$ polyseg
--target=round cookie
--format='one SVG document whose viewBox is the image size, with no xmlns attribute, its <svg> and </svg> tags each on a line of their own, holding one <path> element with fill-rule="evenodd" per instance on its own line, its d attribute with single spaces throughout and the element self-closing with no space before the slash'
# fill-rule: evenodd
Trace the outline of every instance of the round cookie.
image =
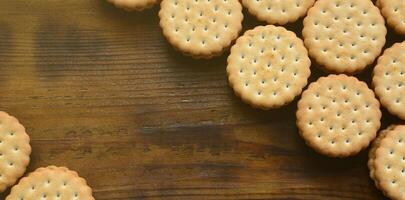
<svg viewBox="0 0 405 200">
<path fill-rule="evenodd" d="M 379 189 L 383 191 L 386 196 L 392 199 L 405 199 L 405 143 L 405 125 L 397 125 L 393 129 L 388 131 L 385 136 L 380 142 L 379 147 L 375 150 L 374 167 L 374 177 Z"/>
<path fill-rule="evenodd" d="M 183 53 L 191 56 L 195 58 L 210 58 L 222 54 L 231 44 L 237 37 L 242 27 L 243 14 L 242 13 L 242 7 L 238 0 L 163 0 L 161 4 L 161 9 L 159 13 L 161 27 L 164 35 L 172 46 Z"/>
<path fill-rule="evenodd" d="M 16 118 L 11 116 L 4 112 L 0 111 L 0 192 L 4 191 L 8 187 L 12 185 L 23 175 L 30 160 L 31 148 L 29 143 L 30 139 L 25 130 L 24 126 L 20 124 Z"/>
<path fill-rule="evenodd" d="M 314 4 L 315 0 L 242 0 L 242 4 L 246 7 L 251 14 L 255 16 L 260 20 L 265 21 L 270 24 L 278 24 L 282 25 L 287 23 L 296 21 L 299 18 L 305 15 L 308 9 Z"/>
<path fill-rule="evenodd" d="M 158 3 L 161 0 L 106 0 L 109 2 L 115 5 L 116 7 L 124 9 L 128 11 L 135 11 L 133 10 L 139 11 L 149 8 Z"/>
<path fill-rule="evenodd" d="M 378 96 L 382 105 L 391 113 L 405 120 L 405 42 L 395 44 L 390 48 L 386 49 L 382 56 L 378 60 L 377 64 L 373 72 L 373 83 L 376 95 Z"/>
<path fill-rule="evenodd" d="M 25 177 L 20 180 L 19 183 L 12 188 L 10 193 L 5 200 L 22 200 L 45 199 L 55 199 L 94 200 L 94 197 L 92 195 L 92 189 L 89 187 L 84 179 L 78 176 L 77 172 L 68 169 L 64 167 L 49 166 L 45 168 L 39 168 Z"/>
<path fill-rule="evenodd" d="M 308 145 L 318 152 L 325 155 L 333 157 L 345 157 L 353 155 L 366 148 L 375 137 L 380 126 L 381 112 L 379 108 L 379 102 L 375 97 L 373 91 L 369 89 L 365 83 L 355 78 L 341 74 L 342 75 L 330 75 L 327 77 L 322 77 L 309 85 L 308 89 L 303 92 L 302 97 L 298 103 L 298 109 L 296 114 L 297 120 L 297 124 L 300 134 Z"/>
<path fill-rule="evenodd" d="M 375 168 L 374 167 L 374 160 L 376 156 L 375 151 L 376 153 L 377 148 L 379 147 L 382 140 L 386 135 L 389 131 L 393 130 L 396 126 L 397 125 L 392 125 L 387 128 L 379 132 L 379 133 L 375 140 L 373 141 L 369 150 L 369 155 L 368 153 L 369 159 L 367 164 L 370 171 L 370 175 L 371 179 L 375 182 L 376 187 L 379 188 L 378 182 L 376 181 L 374 173 Z"/>
<path fill-rule="evenodd" d="M 259 26 L 246 32 L 242 37 L 238 38 L 235 44 L 231 49 L 227 67 L 228 80 L 236 95 L 241 97 L 243 101 L 255 107 L 266 109 L 276 108 L 284 105 L 292 101 L 295 97 L 301 93 L 303 88 L 307 84 L 307 80 L 310 75 L 310 67 L 311 63 L 303 43 L 293 32 L 289 31 L 282 27 L 278 27 L 271 25 L 266 26 Z"/>
<path fill-rule="evenodd" d="M 403 0 L 380 0 L 379 3 L 381 10 L 382 15 L 387 19 L 387 23 L 392 27 L 399 33 L 403 35 L 405 35 L 405 1 Z"/>
<path fill-rule="evenodd" d="M 321 64 L 325 71 L 337 73 L 346 73 L 350 74 L 362 71 L 367 65 L 372 64 L 376 57 L 380 54 L 385 42 L 385 36 L 387 32 L 384 22 L 384 20 L 379 11 L 370 0 L 317 0 L 313 7 L 309 9 L 307 17 L 305 17 L 304 22 L 303 34 L 305 46 L 308 48 L 309 54 L 317 63 Z"/>
</svg>

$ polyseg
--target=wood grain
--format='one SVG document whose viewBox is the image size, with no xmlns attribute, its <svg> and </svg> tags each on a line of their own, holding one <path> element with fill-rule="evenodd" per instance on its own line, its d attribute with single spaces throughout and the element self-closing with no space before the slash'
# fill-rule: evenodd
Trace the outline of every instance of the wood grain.
<svg viewBox="0 0 405 200">
<path fill-rule="evenodd" d="M 184 56 L 172 49 L 162 36 L 157 15 L 158 7 L 142 12 L 128 13 L 115 8 L 102 0 L 72 0 L 64 1 L 42 0 L 1 0 L 0 8 L 0 109 L 17 117 L 26 127 L 32 139 L 33 154 L 28 173 L 38 167 L 50 165 L 66 166 L 79 172 L 94 190 L 94 196 L 99 200 L 146 199 L 379 199 L 384 198 L 375 188 L 368 176 L 366 151 L 349 159 L 330 159 L 317 154 L 307 147 L 297 133 L 295 122 L 296 101 L 280 110 L 264 111 L 251 108 L 241 102 L 227 85 L 225 69 L 227 55 L 211 60 L 194 60 Z M 249 29 L 260 23 L 245 13 L 244 30 Z M 399 120 L 384 112 L 384 127 Z M 388 45 L 404 39 L 390 31 Z M 300 32 L 302 21 L 287 25 L 288 29 Z M 311 81 L 324 74 L 313 65 Z M 369 81 L 371 70 L 359 75 L 362 80 Z M 0 198 L 5 197 L 10 191 L 6 191 Z"/>
</svg>

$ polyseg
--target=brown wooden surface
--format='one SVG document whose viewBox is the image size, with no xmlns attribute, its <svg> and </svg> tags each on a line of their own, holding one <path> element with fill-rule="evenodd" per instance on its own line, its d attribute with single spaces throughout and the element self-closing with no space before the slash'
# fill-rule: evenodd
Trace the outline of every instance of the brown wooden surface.
<svg viewBox="0 0 405 200">
<path fill-rule="evenodd" d="M 382 195 L 376 190 L 368 176 L 366 150 L 357 156 L 346 159 L 333 159 L 320 156 L 307 147 L 297 133 L 295 122 L 296 101 L 280 110 L 264 111 L 251 108 L 240 101 L 228 86 L 225 71 L 227 55 L 208 61 L 188 58 L 173 50 L 163 37 L 158 24 L 158 7 L 142 12 L 128 13 L 114 8 L 103 0 L 0 0 L 0 109 L 17 117 L 26 127 L 32 139 L 33 153 L 28 173 L 38 167 L 50 165 L 63 165 L 78 171 L 94 190 L 94 196 L 99 200 L 152 199 L 382 199 Z M 249 29 L 260 23 L 245 13 L 244 30 Z M 384 112 L 384 127 L 399 120 Z M 390 32 L 388 45 L 404 39 Z M 286 26 L 291 30 L 300 31 L 302 26 L 300 22 Z M 311 81 L 324 74 L 314 66 Z M 363 80 L 369 80 L 370 74 L 370 70 L 360 75 Z M 10 192 L 6 190 L 1 199 Z"/>
</svg>

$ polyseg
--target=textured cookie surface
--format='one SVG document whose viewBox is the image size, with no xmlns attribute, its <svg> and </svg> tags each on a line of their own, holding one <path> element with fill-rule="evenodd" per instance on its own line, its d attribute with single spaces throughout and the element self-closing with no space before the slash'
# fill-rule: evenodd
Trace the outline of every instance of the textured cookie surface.
<svg viewBox="0 0 405 200">
<path fill-rule="evenodd" d="M 369 155 L 368 153 L 369 158 L 368 163 L 367 162 L 370 172 L 370 176 L 375 182 L 376 187 L 379 188 L 378 182 L 376 181 L 374 173 L 375 172 L 374 161 L 376 155 L 375 153 L 377 149 L 380 145 L 383 138 L 385 138 L 386 134 L 390 131 L 394 129 L 396 126 L 397 125 L 392 125 L 387 128 L 379 132 L 378 135 L 374 141 L 373 141 L 369 150 Z"/>
<path fill-rule="evenodd" d="M 24 127 L 20 124 L 18 120 L 4 112 L 0 112 L 0 191 L 4 191 L 7 187 L 13 185 L 17 179 L 21 177 L 25 171 L 30 159 L 31 148 L 29 143 L 30 139 L 26 132 Z"/>
<path fill-rule="evenodd" d="M 241 23 L 243 18 L 242 11 L 242 7 L 238 0 L 163 0 L 161 4 L 161 9 L 159 13 L 160 19 L 160 25 L 167 40 L 177 49 L 187 55 L 190 55 L 196 58 L 210 58 L 219 55 L 231 45 L 232 41 L 236 39 L 242 27 Z"/>
<path fill-rule="evenodd" d="M 266 26 L 260 26 L 248 31 L 236 41 L 236 44 L 232 47 L 230 56 L 228 58 L 228 64 L 227 68 L 228 78 L 231 86 L 234 90 L 236 95 L 240 96 L 244 101 L 255 107 L 266 109 L 278 107 L 290 102 L 301 93 L 303 87 L 307 84 L 307 80 L 310 74 L 310 61 L 303 43 L 293 32 L 289 31 L 282 27 L 278 27 L 271 25 Z"/>
<path fill-rule="evenodd" d="M 284 24 L 295 21 L 300 17 L 304 16 L 309 8 L 312 6 L 315 0 L 242 0 L 242 4 L 248 9 L 251 14 L 256 16 L 257 18 L 270 24 Z"/>
<path fill-rule="evenodd" d="M 376 133 L 380 126 L 381 112 L 379 108 L 379 103 L 372 92 L 365 83 L 358 80 L 354 77 L 350 77 L 345 75 L 331 75 L 327 77 L 321 77 L 315 82 L 310 84 L 307 90 L 303 92 L 302 97 L 298 103 L 297 118 L 297 123 L 301 136 L 305 139 L 306 143 L 320 153 L 334 157 L 344 157 L 356 154 L 361 150 L 368 146 L 369 142 L 375 138 Z"/>
<path fill-rule="evenodd" d="M 151 7 L 155 4 L 156 4 L 161 0 L 106 0 L 113 4 L 117 7 L 124 9 L 128 11 L 136 10 L 138 11 Z"/>
<path fill-rule="evenodd" d="M 380 53 L 385 43 L 385 36 L 387 31 L 384 22 L 384 20 L 379 11 L 370 0 L 317 0 L 313 7 L 309 9 L 308 14 L 304 21 L 303 35 L 305 44 L 309 51 L 309 55 L 317 61 L 327 71 L 338 73 L 355 73 L 364 69 L 367 65 L 371 64 Z"/>
<path fill-rule="evenodd" d="M 376 94 L 379 98 L 383 106 L 387 108 L 389 112 L 400 117 L 400 118 L 405 120 L 405 42 L 395 44 L 390 48 L 386 49 L 384 53 L 378 60 L 378 62 L 373 72 L 373 83 L 375 90 Z"/>
<path fill-rule="evenodd" d="M 62 167 L 49 166 L 45 168 L 39 168 L 35 171 L 31 173 L 26 177 L 22 178 L 19 183 L 12 188 L 11 193 L 7 196 L 6 200 L 37 200 L 41 199 L 74 200 L 94 200 L 91 188 L 89 187 L 84 179 L 79 177 L 77 173 L 66 168 Z"/>
<path fill-rule="evenodd" d="M 392 27 L 399 33 L 403 35 L 405 35 L 405 1 L 403 0 L 379 0 L 379 3 L 381 10 L 382 13 L 387 20 L 387 23 Z"/>
<path fill-rule="evenodd" d="M 381 140 L 380 144 L 375 153 L 374 166 L 374 175 L 379 187 L 384 193 L 384 194 L 392 199 L 405 199 L 405 132 L 405 125 L 397 125 L 395 128 L 386 133 L 386 136 Z"/>
</svg>

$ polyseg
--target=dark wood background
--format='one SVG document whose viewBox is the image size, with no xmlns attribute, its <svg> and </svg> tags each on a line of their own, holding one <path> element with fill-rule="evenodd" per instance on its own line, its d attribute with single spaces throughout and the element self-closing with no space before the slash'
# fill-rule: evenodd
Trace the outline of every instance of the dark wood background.
<svg viewBox="0 0 405 200">
<path fill-rule="evenodd" d="M 144 199 L 380 199 L 384 197 L 375 188 L 368 175 L 366 150 L 357 156 L 345 159 L 331 159 L 317 154 L 306 146 L 298 134 L 295 124 L 296 101 L 280 109 L 269 111 L 254 109 L 241 102 L 228 86 L 225 70 L 227 53 L 223 56 L 212 60 L 195 60 L 184 56 L 174 50 L 165 40 L 159 27 L 158 6 L 143 12 L 126 12 L 115 8 L 102 0 L 0 0 L 0 109 L 17 117 L 26 128 L 32 139 L 32 160 L 27 171 L 32 171 L 38 167 L 50 165 L 66 166 L 79 172 L 94 190 L 95 199 L 102 200 Z M 245 13 L 244 30 L 252 28 L 260 23 Z M 384 127 L 399 120 L 384 112 Z M 388 45 L 404 39 L 390 31 Z M 302 21 L 287 25 L 288 29 L 300 32 Z M 311 81 L 324 74 L 313 65 Z M 371 69 L 359 75 L 362 80 L 370 81 Z M 10 193 L 6 190 L 1 198 Z"/>
</svg>

